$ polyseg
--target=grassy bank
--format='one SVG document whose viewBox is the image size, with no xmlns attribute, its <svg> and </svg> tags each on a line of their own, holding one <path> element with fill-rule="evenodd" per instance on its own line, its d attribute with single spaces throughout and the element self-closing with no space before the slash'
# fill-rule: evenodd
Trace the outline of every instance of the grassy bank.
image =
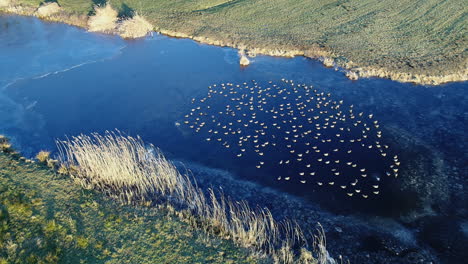
<svg viewBox="0 0 468 264">
<path fill-rule="evenodd" d="M 138 138 L 123 135 L 116 131 L 103 134 L 82 135 L 63 141 L 57 141 L 60 160 L 53 160 L 48 152 L 42 151 L 36 156 L 37 162 L 23 158 L 13 150 L 5 137 L 0 136 L 0 251 L 0 263 L 194 263 L 235 263 L 328 264 L 337 263 L 329 255 L 326 249 L 325 233 L 320 225 L 312 241 L 307 241 L 306 237 L 298 224 L 287 219 L 278 222 L 267 208 L 251 208 L 247 201 L 226 197 L 221 190 L 199 188 L 195 180 L 188 175 L 182 174 L 151 145 L 147 146 Z"/>
<path fill-rule="evenodd" d="M 267 207 L 251 207 L 247 201 L 225 196 L 222 189 L 216 189 L 210 188 L 206 190 L 198 187 L 196 179 L 191 178 L 190 175 L 180 173 L 174 165 L 169 161 L 152 145 L 145 145 L 141 139 L 123 135 L 117 131 L 103 134 L 80 135 L 64 141 L 57 141 L 60 154 L 61 165 L 58 171 L 64 172 L 85 188 L 98 190 L 124 203 L 156 206 L 161 206 L 175 212 L 183 220 L 189 222 L 193 226 L 222 238 L 232 240 L 236 245 L 250 249 L 255 256 L 263 256 L 274 263 L 289 264 L 297 263 L 306 264 L 330 264 L 336 262 L 327 253 L 324 231 L 319 227 L 312 241 L 307 241 L 305 234 L 297 223 L 288 219 L 276 220 Z"/>
<path fill-rule="evenodd" d="M 420 1 L 403 0 L 393 1 L 363 0 L 301 0 L 297 1 L 281 0 L 255 0 L 251 1 L 233 0 L 159 0 L 115 0 L 110 3 L 118 12 L 120 17 L 129 17 L 136 12 L 144 17 L 154 26 L 155 30 L 172 36 L 189 37 L 201 42 L 244 49 L 251 55 L 262 54 L 285 56 L 301 55 L 316 58 L 333 58 L 324 62 L 329 65 L 337 65 L 351 70 L 350 78 L 376 76 L 407 82 L 434 84 L 468 79 L 466 52 L 466 14 L 463 0 L 440 1 L 436 0 Z M 87 16 L 93 13 L 93 4 L 103 4 L 106 0 L 57 0 L 63 11 L 48 18 L 86 27 Z M 42 0 L 1 0 L 11 2 L 13 6 L 21 6 L 21 8 L 10 8 L 11 12 L 30 14 L 41 4 Z"/>
<path fill-rule="evenodd" d="M 155 209 L 121 205 L 92 191 L 85 190 L 71 181 L 69 177 L 58 175 L 44 166 L 27 162 L 18 156 L 0 152 L 0 263 L 152 263 L 255 263 L 254 259 L 228 241 L 210 237 L 191 228 L 166 212 Z"/>
</svg>

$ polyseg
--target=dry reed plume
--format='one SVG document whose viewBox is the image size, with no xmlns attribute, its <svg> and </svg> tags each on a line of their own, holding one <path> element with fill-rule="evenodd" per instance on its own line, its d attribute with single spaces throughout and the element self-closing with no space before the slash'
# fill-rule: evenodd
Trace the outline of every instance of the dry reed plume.
<svg viewBox="0 0 468 264">
<path fill-rule="evenodd" d="M 11 0 L 0 0 L 0 8 L 3 7 L 7 7 L 11 5 Z"/>
<path fill-rule="evenodd" d="M 44 163 L 48 162 L 47 161 L 50 157 L 50 152 L 45 151 L 41 151 L 36 155 L 36 159 L 37 158 L 39 162 Z"/>
<path fill-rule="evenodd" d="M 95 6 L 94 11 L 95 9 L 95 15 L 90 17 L 88 21 L 88 30 L 92 32 L 96 32 L 113 33 L 117 25 L 118 15 L 117 11 L 112 8 L 110 4 L 106 4 L 105 6 Z"/>
<path fill-rule="evenodd" d="M 245 52 L 241 50 L 239 51 L 240 61 L 240 65 L 243 66 L 248 66 L 250 63 L 250 61 L 245 54 Z"/>
<path fill-rule="evenodd" d="M 9 152 L 13 149 L 11 149 L 11 145 L 8 139 L 4 135 L 0 135 L 0 152 Z"/>
<path fill-rule="evenodd" d="M 146 36 L 147 34 L 153 30 L 153 27 L 146 19 L 139 15 L 136 15 L 131 18 L 123 20 L 119 25 L 118 28 L 118 32 L 121 37 L 126 38 L 138 38 Z"/>
<path fill-rule="evenodd" d="M 251 208 L 246 201 L 233 201 L 222 193 L 209 188 L 206 193 L 198 187 L 195 181 L 186 175 L 182 175 L 153 145 L 145 146 L 141 139 L 122 135 L 118 132 L 106 132 L 105 135 L 94 134 L 90 136 L 82 135 L 63 141 L 56 141 L 60 151 L 62 165 L 66 167 L 69 174 L 86 188 L 92 188 L 97 189 L 117 198 L 126 203 L 139 202 L 162 202 L 170 209 L 177 208 L 179 216 L 204 230 L 222 237 L 231 239 L 238 245 L 252 249 L 259 253 L 268 255 L 277 263 L 312 263 L 316 264 L 335 263 L 329 256 L 325 248 L 325 243 L 323 231 L 319 233 L 312 246 L 314 252 L 304 249 L 307 245 L 303 232 L 296 223 L 286 220 L 279 222 L 275 220 L 269 210 L 265 208 Z M 294 252 L 292 248 L 302 248 L 301 253 Z"/>
<path fill-rule="evenodd" d="M 95 15 L 90 17 L 88 21 L 88 30 L 92 32 L 101 32 L 113 34 L 117 34 L 124 38 L 138 38 L 143 37 L 153 30 L 153 26 L 144 18 L 137 14 L 130 18 L 119 21 L 118 13 L 109 3 L 104 6 L 95 6 Z"/>
<path fill-rule="evenodd" d="M 50 2 L 42 5 L 37 9 L 36 13 L 38 17 L 48 17 L 57 13 L 60 11 L 60 6 L 55 2 Z"/>
</svg>

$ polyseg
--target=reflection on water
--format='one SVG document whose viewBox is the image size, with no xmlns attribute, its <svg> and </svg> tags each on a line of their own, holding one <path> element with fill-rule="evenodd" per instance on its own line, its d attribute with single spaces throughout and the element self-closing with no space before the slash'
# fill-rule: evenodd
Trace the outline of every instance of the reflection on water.
<svg viewBox="0 0 468 264">
<path fill-rule="evenodd" d="M 318 62 L 302 58 L 278 58 L 257 56 L 249 67 L 240 69 L 236 50 L 198 44 L 190 40 L 170 38 L 158 35 L 144 39 L 125 42 L 113 37 L 90 34 L 78 29 L 62 25 L 42 23 L 35 19 L 7 16 L 0 19 L 0 87 L 16 81 L 0 92 L 0 132 L 10 136 L 26 155 L 32 155 L 41 149 L 54 149 L 53 139 L 80 133 L 100 132 L 117 128 L 131 135 L 139 135 L 146 141 L 158 146 L 171 158 L 188 160 L 231 171 L 240 177 L 275 186 L 312 199 L 323 199 L 322 203 L 342 212 L 349 213 L 359 209 L 368 209 L 375 213 L 397 216 L 415 208 L 455 215 L 466 219 L 466 181 L 467 139 L 466 134 L 468 121 L 466 83 L 456 83 L 432 87 L 418 86 L 379 79 L 347 80 L 342 73 L 324 67 Z M 266 86 L 269 80 L 279 81 L 283 78 L 318 88 L 323 92 L 332 94 L 335 101 L 343 100 L 358 112 L 371 113 L 376 116 L 390 148 L 397 153 L 402 165 L 397 180 L 392 181 L 380 191 L 386 193 L 385 199 L 369 197 L 363 205 L 362 199 L 349 198 L 310 186 L 302 187 L 284 182 L 278 183 L 269 170 L 259 172 L 254 166 L 243 166 L 253 160 L 239 159 L 228 149 L 210 144 L 196 136 L 192 129 L 181 125 L 193 107 L 190 99 L 206 97 L 209 85 L 223 83 L 242 83 L 254 80 Z M 51 72 L 61 72 L 39 78 L 34 78 Z M 77 65 L 83 65 L 68 71 L 62 71 Z"/>
</svg>

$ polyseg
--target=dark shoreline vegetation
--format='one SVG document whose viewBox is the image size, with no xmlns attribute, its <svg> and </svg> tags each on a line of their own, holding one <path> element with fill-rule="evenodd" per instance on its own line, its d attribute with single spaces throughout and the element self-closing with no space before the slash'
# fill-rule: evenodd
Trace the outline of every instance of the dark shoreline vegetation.
<svg viewBox="0 0 468 264">
<path fill-rule="evenodd" d="M 73 260 L 113 263 L 122 263 L 124 259 L 145 263 L 181 261 L 177 263 L 196 263 L 208 260 L 212 263 L 309 263 L 317 264 L 336 263 L 327 253 L 324 231 L 319 224 L 314 241 L 306 241 L 301 229 L 296 223 L 289 221 L 276 222 L 268 209 L 251 209 L 245 201 L 235 201 L 211 189 L 206 192 L 202 190 L 188 176 L 183 175 L 152 146 L 144 147 L 142 140 L 123 136 L 119 133 L 107 133 L 103 136 L 94 133 L 91 137 L 83 135 L 64 141 L 57 141 L 60 151 L 60 161 L 52 159 L 48 152 L 42 151 L 37 155 L 38 164 L 22 157 L 11 146 L 7 138 L 0 136 L 0 156 L 2 189 L 1 196 L 1 218 L 2 222 L 0 256 L 5 263 L 61 263 Z M 196 247 L 190 244 L 183 247 L 178 244 L 184 237 L 195 239 L 194 244 L 203 241 L 220 253 L 215 254 L 207 248 L 204 255 L 194 251 L 189 252 Z M 174 244 L 181 247 L 167 256 L 165 247 L 158 251 L 148 245 L 152 240 L 157 246 Z M 128 254 L 126 246 L 134 249 L 138 234 L 144 228 L 138 251 L 124 257 L 120 253 Z M 108 202 L 93 190 L 97 190 L 119 202 L 130 205 L 119 206 L 116 202 Z M 175 236 L 168 233 L 161 234 L 160 229 L 176 232 Z M 131 235 L 132 244 L 121 237 Z M 100 225 L 92 226 L 95 222 L 104 223 L 103 230 Z M 113 242 L 123 247 L 114 252 L 116 246 Z M 151 255 L 140 250 L 153 250 Z M 231 244 L 232 239 L 240 249 Z M 113 229 L 109 226 L 129 229 Z M 81 191 L 77 183 L 85 188 Z M 20 226 L 27 229 L 18 230 Z"/>
<path fill-rule="evenodd" d="M 434 85 L 447 82 L 467 80 L 466 41 L 463 23 L 466 16 L 463 11 L 463 1 L 446 1 L 442 3 L 434 0 L 415 3 L 408 0 L 400 0 L 399 3 L 373 0 L 359 1 L 330 1 L 323 3 L 305 1 L 269 0 L 244 1 L 220 0 L 188 1 L 116 0 L 111 3 L 120 19 L 126 19 L 136 15 L 140 18 L 145 18 L 143 29 L 135 26 L 138 20 L 127 23 L 116 32 L 130 38 L 133 34 L 119 33 L 121 29 L 132 32 L 145 32 L 148 27 L 170 36 L 190 38 L 203 43 L 237 48 L 248 55 L 263 54 L 278 56 L 303 56 L 322 59 L 326 66 L 338 66 L 348 69 L 347 76 L 352 79 L 376 76 L 400 81 Z M 52 1 L 58 3 L 60 8 L 50 13 L 37 11 L 43 0 L 0 0 L 4 3 L 3 11 L 25 15 L 34 15 L 48 20 L 64 22 L 89 29 L 89 16 L 95 14 L 93 5 L 104 5 L 107 1 L 75 0 Z"/>
</svg>

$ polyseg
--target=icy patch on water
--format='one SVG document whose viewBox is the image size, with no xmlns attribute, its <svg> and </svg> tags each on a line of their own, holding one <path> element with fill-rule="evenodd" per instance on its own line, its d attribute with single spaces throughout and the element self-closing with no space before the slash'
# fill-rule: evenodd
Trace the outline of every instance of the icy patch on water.
<svg viewBox="0 0 468 264">
<path fill-rule="evenodd" d="M 31 78 L 42 78 L 52 74 L 56 74 L 70 70 L 88 64 L 101 61 L 118 55 L 125 46 L 125 42 L 117 37 L 91 34 L 81 29 L 61 24 L 48 24 L 35 18 L 28 18 L 6 15 L 0 16 L 0 62 L 0 88 L 5 88 L 12 85 L 19 80 Z"/>
<path fill-rule="evenodd" d="M 46 122 L 43 115 L 35 111 L 37 100 L 18 102 L 9 97 L 6 91 L 7 88 L 22 80 L 44 78 L 48 76 L 63 73 L 87 65 L 114 58 L 122 53 L 122 49 L 126 47 L 126 43 L 118 37 L 87 33 L 85 30 L 63 24 L 43 22 L 36 18 L 7 15 L 0 15 L 0 133 L 4 133 L 12 137 L 12 142 L 18 147 L 22 149 L 25 154 L 29 153 L 27 146 L 23 146 L 15 140 L 15 135 L 20 135 L 22 139 L 34 142 L 46 136 L 47 132 L 44 128 Z"/>
</svg>

